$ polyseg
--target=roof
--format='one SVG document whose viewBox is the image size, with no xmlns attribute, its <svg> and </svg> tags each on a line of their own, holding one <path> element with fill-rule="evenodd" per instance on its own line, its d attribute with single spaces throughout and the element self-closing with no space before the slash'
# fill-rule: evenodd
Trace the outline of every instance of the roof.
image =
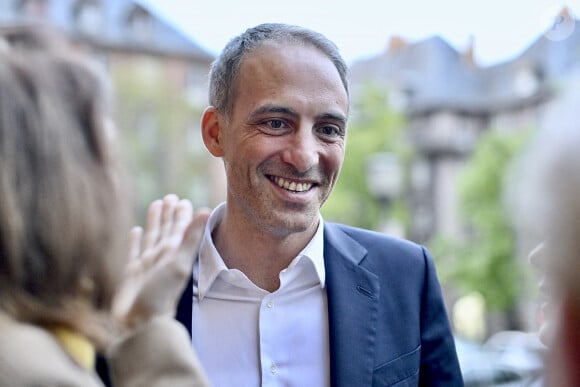
<svg viewBox="0 0 580 387">
<path fill-rule="evenodd" d="M 574 67 L 580 66 L 580 29 L 576 27 L 567 38 L 560 40 L 551 39 L 545 34 L 540 37 L 523 52 L 512 60 L 488 67 L 479 67 L 470 61 L 441 38 L 436 36 L 417 42 L 398 47 L 375 57 L 356 62 L 350 67 L 352 86 L 361 85 L 370 81 L 403 91 L 408 97 L 407 111 L 412 114 L 420 114 L 429 111 L 447 109 L 475 114 L 481 114 L 502 109 L 507 109 L 542 100 L 550 94 L 553 84 Z"/>
<path fill-rule="evenodd" d="M 45 0 L 47 6 L 45 15 L 41 18 L 32 18 L 24 16 L 17 11 L 16 1 L 0 1 L 0 25 L 12 25 L 36 23 L 48 24 L 65 32 L 73 39 L 90 42 L 95 45 L 114 49 L 118 49 L 151 52 L 160 55 L 172 55 L 207 61 L 212 61 L 214 56 L 181 31 L 172 23 L 164 18 L 144 0 Z M 93 14 L 86 14 L 85 25 L 80 22 L 79 9 L 86 5 L 93 6 Z"/>
</svg>

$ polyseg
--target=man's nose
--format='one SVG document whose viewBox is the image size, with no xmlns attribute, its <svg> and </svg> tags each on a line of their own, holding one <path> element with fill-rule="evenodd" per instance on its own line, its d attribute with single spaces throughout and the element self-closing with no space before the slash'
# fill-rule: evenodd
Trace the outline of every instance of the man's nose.
<svg viewBox="0 0 580 387">
<path fill-rule="evenodd" d="M 302 173 L 307 171 L 317 164 L 319 156 L 318 151 L 319 144 L 311 129 L 302 129 L 301 129 L 293 133 L 289 140 L 287 147 L 283 153 L 283 161 L 293 166 L 297 171 Z"/>
</svg>

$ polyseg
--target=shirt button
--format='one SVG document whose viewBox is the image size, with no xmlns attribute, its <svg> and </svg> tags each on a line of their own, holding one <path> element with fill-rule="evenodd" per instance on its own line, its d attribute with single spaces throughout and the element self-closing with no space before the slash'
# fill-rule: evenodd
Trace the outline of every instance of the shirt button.
<svg viewBox="0 0 580 387">
<path fill-rule="evenodd" d="M 272 300 L 269 300 L 267 304 L 268 309 L 269 308 L 271 308 L 275 305 L 274 304 Z"/>
<path fill-rule="evenodd" d="M 271 373 L 275 375 L 276 373 L 277 375 L 277 367 L 275 363 L 272 363 L 270 369 Z"/>
</svg>

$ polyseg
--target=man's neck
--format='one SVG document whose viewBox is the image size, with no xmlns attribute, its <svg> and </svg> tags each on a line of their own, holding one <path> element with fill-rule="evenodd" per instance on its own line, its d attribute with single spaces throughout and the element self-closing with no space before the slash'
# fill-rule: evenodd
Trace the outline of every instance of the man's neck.
<svg viewBox="0 0 580 387">
<path fill-rule="evenodd" d="M 226 212 L 221 222 L 213 231 L 212 238 L 217 250 L 229 269 L 237 269 L 243 272 L 256 286 L 271 292 L 276 290 L 280 287 L 279 275 L 282 270 L 286 269 L 293 260 L 312 238 L 316 231 L 317 224 L 305 231 L 281 236 L 266 232 L 250 225 L 240 227 L 240 223 L 233 220 Z"/>
</svg>

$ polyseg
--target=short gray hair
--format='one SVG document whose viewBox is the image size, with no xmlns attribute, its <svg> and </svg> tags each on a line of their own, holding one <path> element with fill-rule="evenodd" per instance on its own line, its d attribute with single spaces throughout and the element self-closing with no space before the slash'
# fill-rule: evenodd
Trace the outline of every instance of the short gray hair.
<svg viewBox="0 0 580 387">
<path fill-rule="evenodd" d="M 322 34 L 299 26 L 276 23 L 266 23 L 246 30 L 245 32 L 230 40 L 213 64 L 210 73 L 209 96 L 210 104 L 227 117 L 232 113 L 236 91 L 236 82 L 241 62 L 244 55 L 267 42 L 297 43 L 311 46 L 319 50 L 332 61 L 338 72 L 348 96 L 349 93 L 347 74 L 347 66 L 336 45 Z"/>
</svg>

